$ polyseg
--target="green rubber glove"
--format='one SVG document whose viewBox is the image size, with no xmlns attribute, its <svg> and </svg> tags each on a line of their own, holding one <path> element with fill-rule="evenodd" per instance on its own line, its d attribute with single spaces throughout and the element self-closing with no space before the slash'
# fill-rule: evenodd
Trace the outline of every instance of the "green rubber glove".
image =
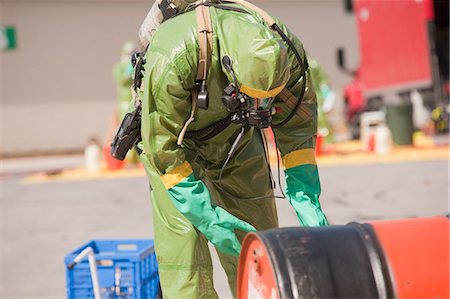
<svg viewBox="0 0 450 299">
<path fill-rule="evenodd" d="M 324 226 L 328 225 L 327 219 L 321 208 L 319 201 L 319 197 L 321 190 L 317 166 L 312 164 L 306 164 L 290 168 L 285 170 L 286 182 L 286 194 L 291 205 L 295 210 L 300 223 L 303 226 Z"/>
<path fill-rule="evenodd" d="M 169 194 L 177 209 L 219 250 L 224 253 L 230 254 L 235 256 L 239 255 L 241 249 L 241 245 L 234 231 L 236 228 L 246 232 L 257 231 L 254 227 L 248 223 L 232 215 L 222 208 L 211 204 L 210 194 L 203 182 L 197 179 L 191 174 L 187 178 L 168 190 Z"/>
</svg>

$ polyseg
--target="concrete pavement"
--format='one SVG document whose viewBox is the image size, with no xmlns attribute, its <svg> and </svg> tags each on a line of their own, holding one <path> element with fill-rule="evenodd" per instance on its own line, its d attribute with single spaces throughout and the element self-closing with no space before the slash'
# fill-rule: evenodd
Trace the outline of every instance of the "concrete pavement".
<svg viewBox="0 0 450 299">
<path fill-rule="evenodd" d="M 66 169 L 57 161 L 20 160 L 21 168 L 14 168 L 12 160 L 8 161 L 9 168 L 1 161 L 0 198 L 1 249 L 0 270 L 0 299 L 41 299 L 64 298 L 65 290 L 64 255 L 90 239 L 109 238 L 153 238 L 151 205 L 147 180 L 142 170 L 110 172 L 88 175 L 79 167 L 84 160 L 80 157 L 61 161 L 73 163 Z M 343 224 L 353 221 L 361 222 L 386 219 L 439 215 L 448 213 L 448 147 L 432 147 L 426 152 L 403 148 L 394 150 L 407 150 L 416 158 L 390 160 L 359 149 L 357 144 L 346 144 L 334 149 L 334 154 L 320 156 L 318 160 L 323 192 L 321 198 L 323 208 L 333 224 Z M 277 200 L 280 226 L 298 226 L 294 212 L 286 200 Z M 225 276 L 212 249 L 215 269 L 215 284 L 221 298 L 230 298 Z M 345 163 L 341 160 L 361 155 L 366 158 Z M 50 174 L 44 172 L 37 174 L 38 168 L 51 169 Z M 333 156 L 334 162 L 326 161 Z"/>
</svg>

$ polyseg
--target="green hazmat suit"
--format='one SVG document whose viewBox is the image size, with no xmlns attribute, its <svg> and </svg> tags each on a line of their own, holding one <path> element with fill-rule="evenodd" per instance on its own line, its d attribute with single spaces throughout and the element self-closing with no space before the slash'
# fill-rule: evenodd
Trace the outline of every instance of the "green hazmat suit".
<svg viewBox="0 0 450 299">
<path fill-rule="evenodd" d="M 133 67 L 131 63 L 131 55 L 134 49 L 134 45 L 130 42 L 126 42 L 122 47 L 121 57 L 119 61 L 113 66 L 113 76 L 115 81 L 117 85 L 118 115 L 118 119 L 122 119 L 127 112 L 128 112 L 132 97 L 131 87 L 133 82 Z"/>
<path fill-rule="evenodd" d="M 113 69 L 113 76 L 115 81 L 117 85 L 117 114 L 116 112 L 117 121 L 120 122 L 124 117 L 127 112 L 134 107 L 132 92 L 133 77 L 134 69 L 131 62 L 131 54 L 137 50 L 135 46 L 132 42 L 128 41 L 123 44 L 122 48 L 120 60 L 114 64 Z M 139 161 L 138 154 L 134 151 L 129 151 L 126 157 L 126 162 L 132 165 L 136 165 Z"/>
<path fill-rule="evenodd" d="M 195 83 L 199 54 L 196 11 L 190 11 L 168 20 L 161 25 L 153 36 L 147 52 L 142 97 L 141 158 L 150 180 L 154 219 L 155 247 L 164 298 L 216 298 L 212 277 L 212 262 L 207 244 L 208 240 L 217 248 L 221 264 L 226 272 L 232 293 L 236 293 L 236 273 L 240 244 L 247 231 L 271 229 L 278 226 L 277 213 L 261 131 L 253 127 L 246 127 L 244 135 L 229 163 L 224 169 L 220 180 L 220 172 L 235 139 L 243 127 L 239 124 L 232 124 L 217 135 L 206 141 L 185 138 L 181 147 L 177 143 L 177 138 L 191 113 L 192 105 L 191 91 Z M 319 205 L 320 184 L 314 153 L 315 136 L 317 128 L 317 110 L 315 93 L 308 73 L 305 83 L 295 56 L 278 35 L 266 26 L 261 18 L 253 12 L 243 13 L 210 7 L 210 13 L 213 27 L 212 44 L 212 55 L 207 84 L 210 101 L 208 110 L 196 108 L 193 122 L 188 126 L 188 131 L 200 130 L 229 115 L 221 100 L 224 88 L 229 84 L 231 77 L 221 64 L 222 56 L 227 55 L 232 59 L 234 71 L 242 91 L 252 98 L 266 98 L 275 96 L 286 86 L 294 95 L 299 96 L 302 84 L 307 84 L 302 109 L 309 112 L 304 119 L 296 115 L 285 125 L 273 130 L 284 164 L 286 179 L 286 196 L 298 215 L 300 224 L 306 226 L 327 225 L 327 220 Z M 291 110 L 282 102 L 278 100 L 272 105 L 282 110 L 274 116 L 273 123 L 278 123 L 288 116 Z M 290 33 L 285 26 L 278 24 L 290 38 L 304 59 L 305 54 L 301 42 Z"/>
<path fill-rule="evenodd" d="M 332 127 L 329 121 L 326 113 L 324 109 L 325 102 L 330 100 L 330 98 L 334 97 L 334 94 L 330 87 L 328 77 L 324 70 L 320 65 L 317 60 L 309 58 L 310 73 L 314 88 L 316 91 L 317 100 L 318 104 L 318 129 L 321 130 L 325 129 L 326 133 L 325 138 L 326 142 L 330 143 L 333 142 Z"/>
</svg>

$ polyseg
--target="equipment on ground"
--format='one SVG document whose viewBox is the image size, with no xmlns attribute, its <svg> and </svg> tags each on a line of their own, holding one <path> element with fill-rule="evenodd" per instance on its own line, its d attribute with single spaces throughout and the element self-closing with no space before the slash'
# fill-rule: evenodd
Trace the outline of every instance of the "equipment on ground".
<svg viewBox="0 0 450 299">
<path fill-rule="evenodd" d="M 157 263 L 154 248 L 153 240 L 93 240 L 76 249 L 65 256 L 67 299 L 93 298 L 98 299 L 105 298 L 128 299 L 156 299 L 161 298 Z M 88 260 L 84 259 L 87 255 Z"/>
</svg>

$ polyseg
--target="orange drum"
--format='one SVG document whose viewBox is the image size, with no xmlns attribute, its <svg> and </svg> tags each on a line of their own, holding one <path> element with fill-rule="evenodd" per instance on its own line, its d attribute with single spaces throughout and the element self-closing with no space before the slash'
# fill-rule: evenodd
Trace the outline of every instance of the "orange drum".
<svg viewBox="0 0 450 299">
<path fill-rule="evenodd" d="M 353 223 L 346 225 L 309 228 L 284 228 L 248 234 L 244 241 L 238 267 L 238 281 L 237 294 L 239 299 L 250 298 L 389 298 L 449 298 L 449 217 L 434 217 L 388 221 L 382 221 L 363 224 Z"/>
<path fill-rule="evenodd" d="M 434 217 L 436 218 L 418 219 L 414 219 L 391 221 L 373 222 L 372 226 L 377 236 L 385 256 L 389 263 L 392 273 L 392 277 L 396 292 L 398 298 L 449 298 L 449 219 L 446 217 Z"/>
</svg>

